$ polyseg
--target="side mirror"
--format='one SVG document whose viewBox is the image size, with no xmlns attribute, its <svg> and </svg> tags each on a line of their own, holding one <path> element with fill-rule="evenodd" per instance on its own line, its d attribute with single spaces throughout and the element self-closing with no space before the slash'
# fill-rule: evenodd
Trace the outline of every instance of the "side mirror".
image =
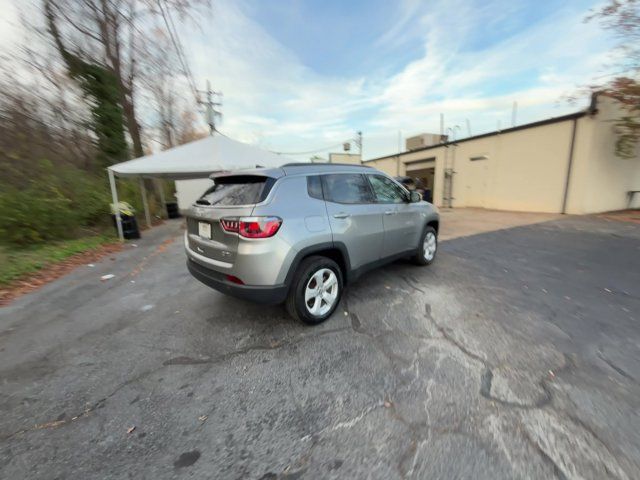
<svg viewBox="0 0 640 480">
<path fill-rule="evenodd" d="M 422 201 L 422 197 L 420 193 L 416 191 L 411 191 L 410 194 L 410 203 L 416 203 Z"/>
</svg>

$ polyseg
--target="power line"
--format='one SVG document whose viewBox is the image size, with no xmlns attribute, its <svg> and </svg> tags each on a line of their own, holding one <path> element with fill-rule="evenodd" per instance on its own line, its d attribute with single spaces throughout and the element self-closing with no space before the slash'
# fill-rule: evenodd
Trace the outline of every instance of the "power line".
<svg viewBox="0 0 640 480">
<path fill-rule="evenodd" d="M 157 3 L 173 44 L 177 53 L 178 59 L 182 67 L 188 82 L 196 101 L 199 101 L 197 89 L 190 70 L 185 58 L 184 59 L 183 51 L 179 42 L 179 38 L 177 38 L 177 30 L 175 34 L 170 25 L 170 23 L 175 27 L 167 6 L 167 14 L 162 5 L 161 0 L 157 0 Z"/>
<path fill-rule="evenodd" d="M 355 138 L 351 138 L 336 144 L 330 145 L 324 148 L 320 148 L 312 150 L 300 152 L 284 152 L 268 150 L 272 153 L 283 155 L 303 155 L 322 152 L 329 150 L 333 148 L 341 147 L 348 143 L 354 142 L 359 149 L 360 157 L 362 154 L 362 132 L 358 131 Z"/>
<path fill-rule="evenodd" d="M 167 3 L 167 0 L 164 0 L 167 12 L 167 16 L 174 32 L 176 37 L 177 45 L 179 49 L 179 52 L 183 59 L 185 66 L 187 75 L 190 79 L 192 83 L 192 86 L 195 86 L 195 83 L 191 69 L 185 53 L 183 45 L 177 32 L 178 32 L 172 17 L 171 11 Z"/>
<path fill-rule="evenodd" d="M 274 153 L 280 155 L 299 155 L 316 153 L 325 151 L 334 148 L 342 146 L 345 142 L 340 143 L 328 146 L 324 148 L 321 148 L 308 151 L 296 152 L 284 152 L 268 150 L 272 153 Z"/>
<path fill-rule="evenodd" d="M 299 155 L 315 153 L 324 151 L 341 146 L 346 142 L 341 142 L 341 143 L 329 146 L 325 148 L 310 151 L 302 152 L 282 152 L 270 150 L 266 149 L 271 153 L 282 155 Z M 233 139 L 233 138 L 218 130 L 216 130 L 217 133 L 228 138 Z"/>
</svg>

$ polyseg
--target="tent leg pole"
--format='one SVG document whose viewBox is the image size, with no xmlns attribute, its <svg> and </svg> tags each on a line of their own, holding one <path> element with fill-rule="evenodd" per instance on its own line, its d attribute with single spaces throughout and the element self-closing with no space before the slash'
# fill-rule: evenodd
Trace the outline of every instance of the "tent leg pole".
<svg viewBox="0 0 640 480">
<path fill-rule="evenodd" d="M 146 222 L 148 227 L 151 228 L 151 220 L 148 203 L 147 199 L 146 188 L 144 183 L 144 179 L 140 176 L 139 182 L 142 198 L 145 216 Z"/>
<path fill-rule="evenodd" d="M 158 191 L 160 196 L 161 208 L 161 214 L 162 218 L 168 218 L 168 213 L 167 213 L 165 197 L 164 193 L 163 182 L 159 179 L 155 179 L 156 183 L 156 188 Z"/>
<path fill-rule="evenodd" d="M 118 207 L 119 202 L 118 201 L 117 189 L 115 179 L 114 172 L 108 168 L 108 173 L 113 203 L 115 208 L 115 213 L 118 236 L 120 241 L 124 241 L 121 217 L 120 215 L 120 211 Z"/>
</svg>

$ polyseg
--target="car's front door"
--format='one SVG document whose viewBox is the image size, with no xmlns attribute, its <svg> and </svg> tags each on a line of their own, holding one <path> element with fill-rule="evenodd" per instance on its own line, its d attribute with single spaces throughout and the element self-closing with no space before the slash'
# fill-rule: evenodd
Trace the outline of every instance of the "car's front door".
<svg viewBox="0 0 640 480">
<path fill-rule="evenodd" d="M 357 269 L 367 264 L 378 260 L 382 255 L 384 231 L 382 216 L 379 206 L 373 202 L 372 192 L 366 179 L 362 174 L 338 173 L 321 175 L 323 192 L 334 242 L 344 245 L 348 251 L 350 265 L 351 269 Z"/>
<path fill-rule="evenodd" d="M 383 223 L 385 232 L 383 243 L 383 257 L 387 257 L 412 250 L 417 246 L 421 232 L 422 220 L 418 204 L 409 202 L 408 192 L 391 179 L 383 175 L 373 174 L 366 174 L 374 193 L 375 200 L 380 206 L 384 206 L 383 213 Z"/>
</svg>

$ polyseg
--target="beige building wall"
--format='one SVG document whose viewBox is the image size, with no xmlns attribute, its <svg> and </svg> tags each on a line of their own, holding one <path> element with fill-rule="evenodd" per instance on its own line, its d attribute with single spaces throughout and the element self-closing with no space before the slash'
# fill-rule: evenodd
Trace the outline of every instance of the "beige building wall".
<svg viewBox="0 0 640 480">
<path fill-rule="evenodd" d="M 384 172 L 392 176 L 398 176 L 397 170 L 398 168 L 398 157 L 386 157 L 379 160 L 366 161 L 365 165 L 375 168 Z"/>
<path fill-rule="evenodd" d="M 434 150 L 423 150 L 425 151 L 407 152 L 392 156 L 386 157 L 376 160 L 369 160 L 365 161 L 366 165 L 376 168 L 392 176 L 402 176 L 406 175 L 407 168 L 407 164 L 409 164 L 409 168 L 416 168 L 417 162 L 422 160 L 421 164 L 424 164 L 425 168 L 428 164 L 433 167 L 433 163 L 429 164 L 436 155 Z"/>
<path fill-rule="evenodd" d="M 605 96 L 599 96 L 597 105 L 598 115 L 591 117 L 583 117 L 578 123 L 576 147 L 570 185 L 567 213 L 585 214 L 624 209 L 628 207 L 628 190 L 640 190 L 640 148 L 636 148 L 636 158 L 625 159 L 615 155 L 616 131 L 615 123 L 621 114 L 621 110 L 613 100 Z M 636 198 L 632 207 L 640 208 L 640 195 L 636 194 Z"/>
<path fill-rule="evenodd" d="M 361 157 L 359 154 L 339 153 L 329 153 L 329 163 L 337 163 L 354 164 L 361 165 Z"/>
<path fill-rule="evenodd" d="M 570 178 L 565 213 L 586 214 L 627 208 L 627 191 L 640 189 L 640 156 L 634 159 L 622 159 L 615 156 L 615 143 L 616 139 L 614 121 L 621 116 L 620 108 L 608 97 L 599 96 L 596 115 L 589 114 L 579 117 L 459 142 L 456 146 L 440 146 L 364 162 L 391 175 L 403 175 L 420 164 L 426 167 L 435 163 L 434 203 L 440 207 L 446 204 L 444 199 L 445 169 L 454 169 L 452 207 L 478 207 L 503 210 L 560 213 L 563 209 L 574 125 L 576 129 Z"/>
<path fill-rule="evenodd" d="M 450 156 L 455 155 L 453 187 L 453 206 L 472 206 L 519 211 L 554 212 L 561 212 L 571 140 L 572 120 L 518 131 L 503 135 L 496 135 L 473 141 L 461 143 L 450 152 Z M 471 159 L 483 157 L 486 159 L 478 160 Z"/>
</svg>

